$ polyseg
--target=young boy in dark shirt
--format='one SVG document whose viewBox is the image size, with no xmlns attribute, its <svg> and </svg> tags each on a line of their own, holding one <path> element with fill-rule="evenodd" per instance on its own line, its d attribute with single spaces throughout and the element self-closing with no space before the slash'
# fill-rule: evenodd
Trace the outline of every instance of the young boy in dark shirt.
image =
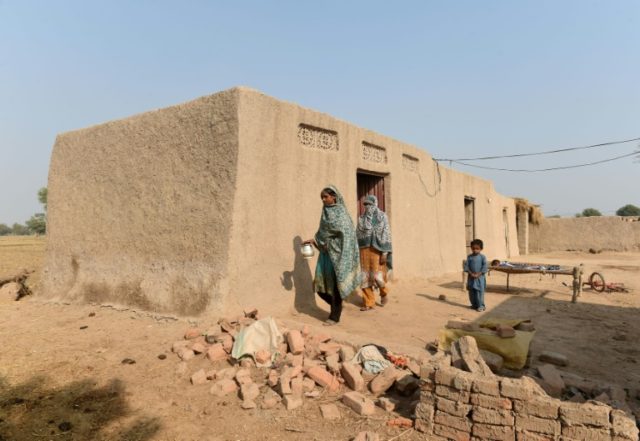
<svg viewBox="0 0 640 441">
<path fill-rule="evenodd" d="M 483 248 L 483 242 L 479 239 L 474 239 L 470 244 L 472 252 L 467 258 L 465 265 L 465 270 L 468 274 L 468 279 L 467 286 L 471 308 L 481 312 L 485 310 L 484 297 L 484 293 L 486 286 L 486 281 L 485 276 L 488 271 L 487 259 L 481 252 Z"/>
</svg>

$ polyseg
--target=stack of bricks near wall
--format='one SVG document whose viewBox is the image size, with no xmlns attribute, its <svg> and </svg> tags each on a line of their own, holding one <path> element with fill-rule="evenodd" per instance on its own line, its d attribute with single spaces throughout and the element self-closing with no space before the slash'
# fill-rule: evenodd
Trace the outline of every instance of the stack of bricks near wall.
<svg viewBox="0 0 640 441">
<path fill-rule="evenodd" d="M 581 403 L 565 402 L 549 397 L 533 379 L 526 377 L 516 379 L 470 373 L 453 367 L 424 365 L 421 376 L 423 381 L 420 402 L 416 409 L 415 429 L 429 435 L 426 439 L 435 441 L 448 440 L 463 441 L 467 440 L 564 441 L 638 441 L 638 431 L 634 420 L 621 411 L 596 402 Z"/>
</svg>

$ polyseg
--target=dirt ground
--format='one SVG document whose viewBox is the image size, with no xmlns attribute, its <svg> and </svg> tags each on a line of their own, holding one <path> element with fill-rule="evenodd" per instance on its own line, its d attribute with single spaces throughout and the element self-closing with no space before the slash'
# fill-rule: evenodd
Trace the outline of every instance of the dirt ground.
<svg viewBox="0 0 640 441">
<path fill-rule="evenodd" d="M 269 410 L 242 410 L 236 397 L 218 399 L 209 394 L 207 386 L 190 386 L 187 374 L 176 374 L 177 358 L 170 351 L 171 342 L 180 339 L 186 327 L 195 324 L 204 328 L 217 321 L 212 317 L 195 321 L 155 318 L 145 313 L 95 305 L 72 305 L 43 302 L 35 296 L 16 302 L 0 298 L 0 335 L 4 336 L 0 359 L 0 440 L 202 440 L 206 441 L 257 440 L 348 440 L 361 430 L 376 430 L 383 440 L 424 440 L 419 433 L 384 426 L 390 416 L 378 408 L 374 417 L 359 417 L 339 403 L 343 419 L 333 422 L 322 419 L 317 403 L 335 401 L 340 397 L 323 396 L 316 400 L 306 400 L 303 407 L 290 412 L 280 408 Z M 570 278 L 529 275 L 511 276 L 511 292 L 504 291 L 506 277 L 500 273 L 489 275 L 485 314 L 469 310 L 458 273 L 422 281 L 401 280 L 392 284 L 392 299 L 386 307 L 362 313 L 354 302 L 346 305 L 340 325 L 329 329 L 335 339 L 361 344 L 373 342 L 413 356 L 423 355 L 425 342 L 434 340 L 448 319 L 482 320 L 489 317 L 530 318 L 538 328 L 531 347 L 534 358 L 544 349 L 566 354 L 572 362 L 565 370 L 606 383 L 634 389 L 640 388 L 640 320 L 640 253 L 577 254 L 568 252 L 530 256 L 526 260 L 573 265 L 584 262 L 587 272 L 601 271 L 608 281 L 624 282 L 633 292 L 604 294 L 585 291 L 577 304 L 571 304 Z M 0 278 L 25 267 L 40 270 L 45 240 L 37 238 L 0 238 Z M 308 324 L 316 331 L 327 314 L 324 304 L 300 312 L 292 308 L 261 311 L 262 315 L 272 314 L 288 326 Z M 189 362 L 190 373 L 210 363 L 202 359 Z M 29 279 L 37 291 L 38 271 Z M 134 359 L 136 364 L 121 364 L 124 358 Z M 167 354 L 166 360 L 159 359 L 158 354 Z M 447 300 L 437 299 L 443 293 Z"/>
</svg>

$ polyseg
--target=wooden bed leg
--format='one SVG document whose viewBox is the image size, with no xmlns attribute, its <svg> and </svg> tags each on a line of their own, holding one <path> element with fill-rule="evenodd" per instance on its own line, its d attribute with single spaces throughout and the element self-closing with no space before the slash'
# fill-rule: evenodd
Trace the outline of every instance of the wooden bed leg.
<svg viewBox="0 0 640 441">
<path fill-rule="evenodd" d="M 507 292 L 511 291 L 510 290 L 510 273 L 507 273 Z"/>
<path fill-rule="evenodd" d="M 579 295 L 581 289 L 580 284 L 581 286 L 581 269 L 578 267 L 574 267 L 573 270 L 573 284 L 572 303 L 577 303 L 577 299 Z"/>
</svg>

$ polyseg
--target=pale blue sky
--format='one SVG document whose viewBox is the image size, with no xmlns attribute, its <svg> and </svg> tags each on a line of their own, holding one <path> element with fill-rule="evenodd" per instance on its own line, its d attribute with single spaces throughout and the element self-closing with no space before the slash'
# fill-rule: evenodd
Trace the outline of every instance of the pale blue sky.
<svg viewBox="0 0 640 441">
<path fill-rule="evenodd" d="M 22 222 L 39 209 L 35 192 L 46 184 L 51 148 L 57 133 L 174 104 L 237 85 L 254 87 L 276 97 L 302 104 L 424 148 L 438 158 L 521 152 L 640 137 L 640 2 L 635 0 L 571 1 L 299 1 L 18 1 L 0 0 L 0 223 Z M 494 181 L 499 191 L 541 203 L 547 214 L 570 214 L 590 205 L 608 213 L 629 202 L 640 206 L 640 165 L 628 159 L 592 168 L 532 175 L 467 170 Z M 535 159 L 500 161 L 494 165 L 522 168 L 560 165 L 601 159 L 634 150 L 635 144 L 603 150 Z"/>
</svg>

